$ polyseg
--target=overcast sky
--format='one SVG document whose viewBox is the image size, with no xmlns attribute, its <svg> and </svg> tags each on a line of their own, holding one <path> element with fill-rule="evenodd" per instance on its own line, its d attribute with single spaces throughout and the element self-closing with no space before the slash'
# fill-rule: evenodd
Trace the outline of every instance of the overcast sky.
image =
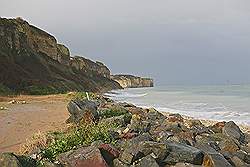
<svg viewBox="0 0 250 167">
<path fill-rule="evenodd" d="M 250 83 L 250 0 L 244 0 L 137 0 L 29 0 L 0 0 L 0 17 L 14 17 L 21 16 L 30 23 L 39 27 L 54 35 L 60 43 L 67 45 L 70 48 L 72 55 L 81 55 L 94 60 L 103 61 L 110 68 L 113 73 L 125 73 L 153 77 L 158 85 L 173 84 L 220 84 L 231 83 L 235 84 L 246 83 Z"/>
</svg>

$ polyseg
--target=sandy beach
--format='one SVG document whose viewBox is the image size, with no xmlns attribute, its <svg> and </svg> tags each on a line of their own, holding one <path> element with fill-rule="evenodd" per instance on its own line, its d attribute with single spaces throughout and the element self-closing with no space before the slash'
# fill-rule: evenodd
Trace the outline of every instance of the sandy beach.
<svg viewBox="0 0 250 167">
<path fill-rule="evenodd" d="M 32 137 L 35 133 L 39 132 L 45 132 L 59 130 L 66 127 L 65 121 L 68 117 L 66 106 L 68 101 L 65 95 L 50 95 L 48 96 L 29 96 L 7 97 L 0 97 L 0 106 L 3 106 L 7 108 L 7 110 L 0 110 L 0 152 L 18 152 L 21 146 L 26 140 L 28 138 Z M 7 103 L 12 100 L 20 101 L 20 102 L 24 101 L 28 104 L 9 104 Z"/>
</svg>

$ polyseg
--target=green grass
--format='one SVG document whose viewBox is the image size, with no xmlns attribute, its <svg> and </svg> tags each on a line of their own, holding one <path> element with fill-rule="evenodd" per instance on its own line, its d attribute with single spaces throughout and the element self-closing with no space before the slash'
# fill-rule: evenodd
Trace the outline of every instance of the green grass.
<svg viewBox="0 0 250 167">
<path fill-rule="evenodd" d="M 63 134 L 57 135 L 57 136 L 53 142 L 46 148 L 42 151 L 42 154 L 43 158 L 49 159 L 50 161 L 54 161 L 57 155 L 77 148 L 80 146 L 87 146 L 91 144 L 92 142 L 97 141 L 101 141 L 105 143 L 115 143 L 115 139 L 111 136 L 110 131 L 111 129 L 119 127 L 117 125 L 113 124 L 101 123 L 97 123 L 99 124 L 88 124 L 82 125 L 79 127 L 75 127 L 71 129 Z"/>
<path fill-rule="evenodd" d="M 98 111 L 99 113 L 100 118 L 108 118 L 112 117 L 117 116 L 128 114 L 128 111 L 125 109 L 121 107 L 112 107 L 114 108 L 103 109 L 105 110 L 100 110 Z"/>
</svg>

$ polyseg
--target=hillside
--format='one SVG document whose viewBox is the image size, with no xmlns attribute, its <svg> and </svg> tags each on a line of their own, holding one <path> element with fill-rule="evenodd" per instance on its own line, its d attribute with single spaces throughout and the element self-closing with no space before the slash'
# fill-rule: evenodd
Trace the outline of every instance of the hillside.
<svg viewBox="0 0 250 167">
<path fill-rule="evenodd" d="M 65 46 L 61 44 L 58 44 L 56 38 L 42 30 L 31 25 L 27 22 L 19 18 L 15 19 L 10 19 L 0 18 L 0 90 L 28 94 L 41 94 L 58 93 L 68 91 L 87 91 L 98 92 L 121 88 L 121 86 L 110 78 L 110 71 L 105 65 L 99 62 L 95 62 L 81 57 L 71 57 L 69 49 Z"/>
</svg>

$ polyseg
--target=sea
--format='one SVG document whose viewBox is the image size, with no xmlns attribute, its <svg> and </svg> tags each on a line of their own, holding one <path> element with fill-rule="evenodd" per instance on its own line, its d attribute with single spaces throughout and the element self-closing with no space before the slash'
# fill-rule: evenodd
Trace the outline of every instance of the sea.
<svg viewBox="0 0 250 167">
<path fill-rule="evenodd" d="M 220 85 L 206 86 L 202 86 L 158 86 L 150 88 L 132 88 L 121 90 L 114 90 L 107 93 L 105 95 L 118 102 L 128 102 L 140 107 L 150 108 L 152 107 L 162 112 L 178 113 L 187 116 L 197 119 L 213 120 L 220 121 L 229 121 L 231 120 L 239 124 L 250 126 L 250 85 Z"/>
</svg>

